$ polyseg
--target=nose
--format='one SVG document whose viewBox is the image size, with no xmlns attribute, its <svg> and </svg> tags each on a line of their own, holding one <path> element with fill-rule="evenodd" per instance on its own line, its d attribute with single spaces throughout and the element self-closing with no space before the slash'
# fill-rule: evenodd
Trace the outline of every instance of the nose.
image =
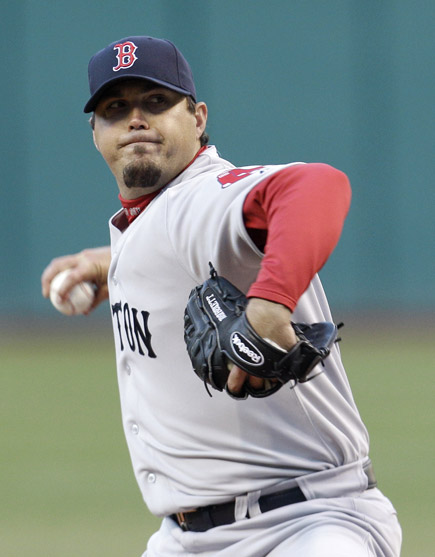
<svg viewBox="0 0 435 557">
<path fill-rule="evenodd" d="M 144 129 L 149 129 L 149 125 L 144 113 L 144 112 L 141 108 L 137 106 L 132 108 L 130 116 L 129 125 L 129 131 Z"/>
</svg>

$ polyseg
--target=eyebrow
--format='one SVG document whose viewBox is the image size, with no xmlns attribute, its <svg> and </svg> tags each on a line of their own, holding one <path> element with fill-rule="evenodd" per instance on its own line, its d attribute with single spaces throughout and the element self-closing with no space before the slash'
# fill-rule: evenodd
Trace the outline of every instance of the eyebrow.
<svg viewBox="0 0 435 557">
<path fill-rule="evenodd" d="M 102 100 L 113 97 L 122 97 L 124 94 L 124 87 L 121 85 L 115 85 L 107 89 L 101 96 L 99 100 Z M 144 93 L 154 90 L 166 90 L 171 91 L 163 86 L 150 82 L 143 81 L 144 83 L 140 85 L 141 88 Z"/>
</svg>

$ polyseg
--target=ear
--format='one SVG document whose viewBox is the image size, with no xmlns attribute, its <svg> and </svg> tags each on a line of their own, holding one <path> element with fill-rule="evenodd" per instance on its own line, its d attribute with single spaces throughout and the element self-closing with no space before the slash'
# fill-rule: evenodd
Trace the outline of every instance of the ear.
<svg viewBox="0 0 435 557">
<path fill-rule="evenodd" d="M 100 151 L 97 141 L 95 131 L 94 129 L 92 132 L 93 137 L 93 141 L 95 146 L 98 151 Z"/>
<path fill-rule="evenodd" d="M 195 114 L 196 122 L 197 138 L 199 139 L 204 131 L 206 127 L 208 111 L 206 104 L 203 102 L 198 102 L 195 106 Z"/>
</svg>

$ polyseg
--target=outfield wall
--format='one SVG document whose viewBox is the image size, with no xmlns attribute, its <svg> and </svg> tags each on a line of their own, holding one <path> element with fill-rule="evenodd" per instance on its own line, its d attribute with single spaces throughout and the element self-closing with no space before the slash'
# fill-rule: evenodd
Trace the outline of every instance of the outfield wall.
<svg viewBox="0 0 435 557">
<path fill-rule="evenodd" d="M 333 304 L 348 309 L 411 309 L 431 312 L 435 307 L 434 207 L 435 203 L 434 123 L 435 76 L 434 67 L 435 37 L 435 3 L 428 1 L 295 0 L 245 1 L 150 0 L 58 1 L 2 1 L 1 35 L 3 102 L 1 108 L 1 156 L 0 260 L 2 264 L 0 310 L 3 314 L 49 314 L 52 310 L 40 294 L 39 275 L 48 261 L 55 256 L 108 242 L 107 219 L 119 207 L 115 182 L 94 148 L 86 116 L 81 112 L 87 97 L 87 61 L 94 52 L 116 39 L 135 34 L 147 34 L 172 39 L 191 61 L 200 98 L 208 103 L 210 114 L 208 132 L 222 154 L 239 165 L 297 161 L 325 161 L 347 172 L 353 185 L 353 202 L 341 243 L 321 274 Z"/>
</svg>

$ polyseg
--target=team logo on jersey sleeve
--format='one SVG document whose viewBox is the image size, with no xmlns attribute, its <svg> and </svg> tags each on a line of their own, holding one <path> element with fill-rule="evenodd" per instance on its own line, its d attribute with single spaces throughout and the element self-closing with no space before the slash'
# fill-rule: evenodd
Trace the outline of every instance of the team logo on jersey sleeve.
<svg viewBox="0 0 435 557">
<path fill-rule="evenodd" d="M 137 47 L 134 43 L 130 41 L 125 41 L 127 42 L 116 44 L 113 49 L 119 51 L 116 55 L 118 62 L 117 66 L 113 67 L 113 71 L 117 71 L 123 69 L 130 68 L 138 58 L 135 54 Z"/>
<path fill-rule="evenodd" d="M 232 169 L 228 171 L 217 176 L 218 181 L 219 181 L 223 189 L 233 184 L 257 171 L 263 172 L 264 166 L 256 166 L 258 167 L 244 168 L 238 168 Z"/>
</svg>

